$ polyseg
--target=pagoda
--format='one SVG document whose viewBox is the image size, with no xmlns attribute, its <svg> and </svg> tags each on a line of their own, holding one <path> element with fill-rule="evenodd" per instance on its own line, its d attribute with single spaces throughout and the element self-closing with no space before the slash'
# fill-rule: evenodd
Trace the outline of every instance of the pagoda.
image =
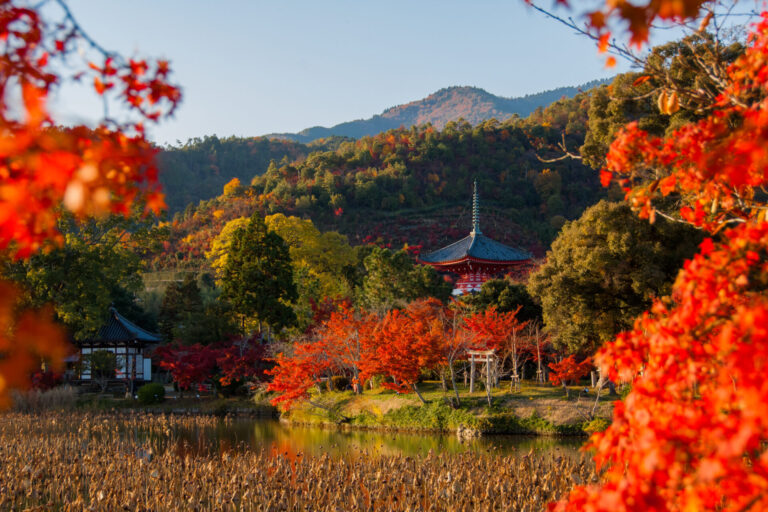
<svg viewBox="0 0 768 512">
<path fill-rule="evenodd" d="M 456 295 L 480 291 L 482 284 L 497 274 L 528 263 L 533 258 L 531 254 L 523 250 L 510 247 L 485 236 L 480 230 L 479 221 L 479 202 L 476 179 L 474 183 L 473 198 L 472 231 L 464 238 L 443 248 L 423 255 L 419 258 L 419 262 L 430 265 L 439 271 L 451 272 L 460 275 L 460 279 L 456 283 L 452 293 Z"/>
</svg>

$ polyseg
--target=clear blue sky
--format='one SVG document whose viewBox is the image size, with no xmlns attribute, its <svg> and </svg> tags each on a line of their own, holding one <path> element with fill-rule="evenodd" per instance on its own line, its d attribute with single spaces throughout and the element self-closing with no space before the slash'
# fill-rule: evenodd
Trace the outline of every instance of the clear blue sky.
<svg viewBox="0 0 768 512">
<path fill-rule="evenodd" d="M 330 126 L 339 122 L 368 117 L 394 105 L 420 99 L 445 86 L 460 85 L 478 86 L 494 94 L 512 97 L 568 85 L 576 85 L 626 70 L 622 65 L 607 71 L 592 42 L 527 7 L 521 0 L 392 0 L 385 2 L 354 0 L 217 0 L 70 0 L 71 9 L 85 30 L 104 46 L 126 55 L 162 57 L 171 60 L 175 80 L 183 86 L 184 100 L 175 117 L 152 130 L 151 137 L 162 144 L 209 134 L 251 136 L 273 132 L 296 131 L 315 125 Z M 92 118 L 98 107 L 85 93 L 66 88 L 61 91 L 58 108 L 64 121 Z"/>
</svg>

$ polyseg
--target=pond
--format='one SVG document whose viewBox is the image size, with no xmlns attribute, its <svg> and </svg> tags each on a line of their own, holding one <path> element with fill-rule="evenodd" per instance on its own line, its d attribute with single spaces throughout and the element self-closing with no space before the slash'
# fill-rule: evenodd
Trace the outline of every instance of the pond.
<svg viewBox="0 0 768 512">
<path fill-rule="evenodd" d="M 314 427 L 287 426 L 275 420 L 255 419 L 221 419 L 213 424 L 184 428 L 176 431 L 181 444 L 191 451 L 215 449 L 222 451 L 245 449 L 265 450 L 290 456 L 300 453 L 308 455 L 359 456 L 398 455 L 412 456 L 436 453 L 488 452 L 501 455 L 526 454 L 532 451 L 538 454 L 554 453 L 571 456 L 577 454 L 585 439 L 580 437 L 564 438 L 524 436 L 489 436 L 460 441 L 455 435 L 444 434 L 414 433 L 326 429 Z"/>
</svg>

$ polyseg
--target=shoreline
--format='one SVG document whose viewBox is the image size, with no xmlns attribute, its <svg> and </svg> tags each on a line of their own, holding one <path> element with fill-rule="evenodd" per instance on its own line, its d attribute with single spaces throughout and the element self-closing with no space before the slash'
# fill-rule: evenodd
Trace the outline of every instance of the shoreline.
<svg viewBox="0 0 768 512">
<path fill-rule="evenodd" d="M 282 425 L 293 428 L 314 428 L 326 430 L 400 433 L 405 434 L 454 435 L 462 439 L 470 439 L 479 437 L 510 436 L 557 438 L 587 438 L 590 434 L 584 431 L 560 432 L 552 432 L 529 430 L 502 430 L 498 429 L 478 430 L 460 426 L 455 429 L 399 426 L 395 425 L 363 425 L 346 422 L 337 423 L 329 422 L 304 422 L 292 420 L 281 415 L 277 420 Z"/>
</svg>

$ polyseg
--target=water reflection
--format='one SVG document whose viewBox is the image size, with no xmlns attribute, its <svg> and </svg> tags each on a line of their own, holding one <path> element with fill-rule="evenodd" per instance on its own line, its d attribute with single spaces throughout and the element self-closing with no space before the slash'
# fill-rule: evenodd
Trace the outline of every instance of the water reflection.
<svg viewBox="0 0 768 512">
<path fill-rule="evenodd" d="M 273 420 L 238 420 L 222 420 L 211 426 L 183 429 L 177 432 L 178 438 L 188 449 L 226 451 L 238 449 L 257 449 L 283 454 L 290 457 L 299 454 L 328 455 L 348 457 L 390 455 L 425 455 L 431 451 L 435 453 L 461 453 L 465 452 L 494 453 L 501 455 L 526 454 L 532 450 L 537 453 L 556 453 L 564 455 L 575 455 L 584 442 L 584 438 L 564 438 L 517 436 L 491 436 L 462 441 L 453 435 L 421 434 L 351 430 L 342 430 L 302 427 L 290 427 Z"/>
</svg>

